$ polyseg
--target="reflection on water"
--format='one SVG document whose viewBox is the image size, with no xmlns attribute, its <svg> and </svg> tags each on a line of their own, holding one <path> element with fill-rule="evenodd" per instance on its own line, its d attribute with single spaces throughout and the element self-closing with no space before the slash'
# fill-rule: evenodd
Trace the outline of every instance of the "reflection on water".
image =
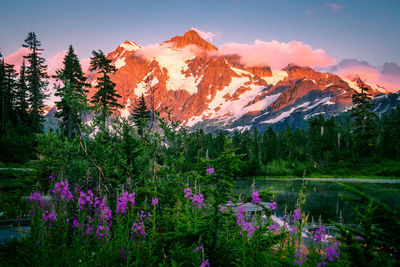
<svg viewBox="0 0 400 267">
<path fill-rule="evenodd" d="M 306 187 L 305 192 L 307 199 L 306 203 L 303 208 L 317 222 L 321 216 L 322 222 L 328 222 L 328 218 L 339 222 L 341 218 L 343 223 L 348 224 L 353 223 L 354 218 L 352 210 L 352 205 L 339 197 L 351 194 L 344 190 L 337 184 L 335 179 L 308 179 L 304 181 Z M 340 179 L 340 182 L 354 187 L 360 191 L 386 203 L 390 207 L 400 213 L 400 180 L 370 180 L 348 179 L 350 180 Z M 282 213 L 286 207 L 288 211 L 293 210 L 303 183 L 302 179 L 265 179 L 265 180 L 255 180 L 255 188 L 260 191 L 270 188 L 276 193 L 275 198 L 279 209 Z M 254 180 L 237 180 L 236 186 L 233 193 L 236 195 L 243 194 L 250 195 L 251 191 L 250 187 Z"/>
</svg>

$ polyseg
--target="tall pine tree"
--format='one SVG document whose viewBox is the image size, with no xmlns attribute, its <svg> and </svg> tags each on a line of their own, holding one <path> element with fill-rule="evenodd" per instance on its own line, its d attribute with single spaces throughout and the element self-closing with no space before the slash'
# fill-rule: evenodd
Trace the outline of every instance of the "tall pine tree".
<svg viewBox="0 0 400 267">
<path fill-rule="evenodd" d="M 7 130 L 6 124 L 13 121 L 14 112 L 13 108 L 15 88 L 16 86 L 16 80 L 17 74 L 14 68 L 14 65 L 5 63 L 3 59 L 1 72 L 3 72 L 2 84 L 1 105 L 1 134 L 4 135 L 6 134 Z"/>
<path fill-rule="evenodd" d="M 28 108 L 29 106 L 27 101 L 28 97 L 28 90 L 26 78 L 26 69 L 25 60 L 23 60 L 23 64 L 21 65 L 18 82 L 17 83 L 15 94 L 15 105 L 14 103 L 15 108 L 16 116 L 19 123 L 24 123 L 22 124 L 26 125 L 28 121 Z"/>
<path fill-rule="evenodd" d="M 44 101 L 47 96 L 45 93 L 48 83 L 48 76 L 46 72 L 47 68 L 45 64 L 45 59 L 41 55 L 41 42 L 37 38 L 35 32 L 30 32 L 27 37 L 24 41 L 23 47 L 27 48 L 31 51 L 27 56 L 23 56 L 28 60 L 28 67 L 26 71 L 27 86 L 30 93 L 29 97 L 28 102 L 30 106 L 30 111 L 31 127 L 34 132 L 43 132 L 43 122 L 44 120 L 43 115 Z"/>
<path fill-rule="evenodd" d="M 375 145 L 376 129 L 374 120 L 376 116 L 372 111 L 373 105 L 371 96 L 368 93 L 368 88 L 362 80 L 357 76 L 357 83 L 360 89 L 360 92 L 355 92 L 352 97 L 353 103 L 355 106 L 351 111 L 351 115 L 354 119 L 353 128 L 353 144 L 354 152 L 357 156 L 364 157 L 368 157 L 373 153 Z"/>
<path fill-rule="evenodd" d="M 85 87 L 90 85 L 85 83 L 86 78 L 84 77 L 79 60 L 72 46 L 69 46 L 69 49 L 63 60 L 64 67 L 56 72 L 55 78 L 62 83 L 56 86 L 56 91 L 55 95 L 61 97 L 60 101 L 56 102 L 59 112 L 56 113 L 56 117 L 61 119 L 60 130 L 69 138 L 79 133 L 79 125 L 81 124 L 82 118 L 81 120 L 82 113 L 87 103 L 86 93 L 89 91 Z"/>
<path fill-rule="evenodd" d="M 110 80 L 110 74 L 115 73 L 116 69 L 115 66 L 111 65 L 111 60 L 107 59 L 103 52 L 100 49 L 98 52 L 92 51 L 92 56 L 90 60 L 90 71 L 96 71 L 99 73 L 99 77 L 97 79 L 97 85 L 95 86 L 98 90 L 92 98 L 91 102 L 95 104 L 99 105 L 101 114 L 100 119 L 103 123 L 104 127 L 105 126 L 107 118 L 115 109 L 119 107 L 122 108 L 122 105 L 119 104 L 117 99 L 121 97 L 115 90 L 115 83 Z"/>
<path fill-rule="evenodd" d="M 138 130 L 139 135 L 143 137 L 143 131 L 146 127 L 151 117 L 150 112 L 147 107 L 145 99 L 143 94 L 142 94 L 139 100 L 138 105 L 134 108 L 133 113 L 133 120 Z"/>
</svg>

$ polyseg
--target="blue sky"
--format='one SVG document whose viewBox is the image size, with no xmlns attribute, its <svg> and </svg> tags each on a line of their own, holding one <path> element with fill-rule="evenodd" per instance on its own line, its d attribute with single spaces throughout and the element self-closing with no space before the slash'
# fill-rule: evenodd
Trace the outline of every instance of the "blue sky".
<svg viewBox="0 0 400 267">
<path fill-rule="evenodd" d="M 364 60 L 375 66 L 381 66 L 386 62 L 393 62 L 400 65 L 400 36 L 398 32 L 400 28 L 400 0 L 368 1 L 336 0 L 332 1 L 242 0 L 153 1 L 108 1 L 104 0 L 88 1 L 0 0 L 0 50 L 5 57 L 18 50 L 29 31 L 34 31 L 42 42 L 45 56 L 51 56 L 67 48 L 69 44 L 73 45 L 81 58 L 88 58 L 92 50 L 101 49 L 106 52 L 113 50 L 122 42 L 126 40 L 134 41 L 141 45 L 156 44 L 182 34 L 192 27 L 217 34 L 212 43 L 218 47 L 228 43 L 251 44 L 257 39 L 267 42 L 274 40 L 281 42 L 300 41 L 316 49 L 320 48 L 339 61 L 348 58 Z"/>
</svg>

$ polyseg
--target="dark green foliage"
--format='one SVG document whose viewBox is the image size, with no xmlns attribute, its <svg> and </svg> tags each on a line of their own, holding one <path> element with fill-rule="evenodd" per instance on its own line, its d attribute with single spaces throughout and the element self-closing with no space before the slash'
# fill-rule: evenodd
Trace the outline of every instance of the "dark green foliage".
<svg viewBox="0 0 400 267">
<path fill-rule="evenodd" d="M 115 66 L 111 65 L 111 60 L 106 58 L 103 52 L 100 50 L 97 52 L 92 50 L 92 56 L 90 60 L 90 71 L 97 71 L 99 76 L 97 79 L 97 84 L 95 87 L 97 91 L 92 98 L 91 101 L 93 104 L 98 105 L 101 114 L 100 119 L 105 126 L 107 119 L 116 108 L 120 108 L 123 106 L 118 103 L 118 98 L 122 97 L 115 91 L 115 83 L 110 80 L 110 74 L 113 74 L 116 70 Z"/>
<path fill-rule="evenodd" d="M 82 122 L 82 114 L 87 108 L 87 99 L 86 95 L 88 91 L 85 87 L 90 86 L 85 83 L 86 77 L 84 77 L 78 58 L 72 46 L 70 46 L 68 51 L 63 60 L 64 67 L 56 72 L 55 78 L 63 84 L 56 86 L 57 92 L 54 94 L 62 99 L 58 102 L 56 102 L 58 111 L 55 116 L 61 119 L 60 128 L 63 133 L 69 138 L 75 135 L 79 134 L 79 129 Z"/>
<path fill-rule="evenodd" d="M 277 158 L 278 144 L 277 136 L 271 126 L 264 132 L 262 139 L 262 147 L 261 151 L 262 153 L 261 155 L 262 161 L 265 165 L 266 164 Z"/>
<path fill-rule="evenodd" d="M 375 139 L 377 134 L 376 129 L 376 125 L 374 119 L 377 116 L 372 111 L 373 105 L 371 102 L 372 98 L 368 93 L 368 89 L 363 81 L 359 77 L 357 81 L 359 87 L 361 91 L 356 93 L 352 96 L 353 102 L 356 106 L 351 110 L 351 115 L 354 119 L 353 126 L 353 145 L 354 153 L 359 157 L 367 157 L 374 153 L 375 145 Z"/>
<path fill-rule="evenodd" d="M 335 223 L 339 230 L 340 237 L 338 238 L 341 243 L 341 250 L 347 254 L 350 266 L 398 266 L 400 263 L 400 230 L 400 221 L 398 215 L 384 204 L 347 185 L 341 184 L 344 188 L 353 193 L 353 197 L 349 197 L 348 201 L 358 206 L 354 210 L 356 216 L 356 220 L 359 225 L 358 227 L 352 227 Z"/>
<path fill-rule="evenodd" d="M 26 70 L 26 77 L 27 85 L 29 92 L 29 96 L 28 100 L 30 111 L 30 126 L 33 132 L 38 133 L 43 132 L 43 123 L 44 101 L 47 96 L 45 93 L 48 84 L 47 80 L 48 76 L 46 72 L 47 66 L 44 64 L 45 60 L 41 55 L 41 42 L 37 38 L 35 32 L 30 32 L 25 40 L 23 47 L 28 48 L 31 52 L 26 56 L 23 57 L 28 60 L 28 66 Z"/>
<path fill-rule="evenodd" d="M 151 117 L 150 112 L 147 107 L 147 105 L 143 94 L 142 94 L 137 105 L 134 109 L 132 114 L 133 120 L 138 130 L 139 135 L 143 137 L 145 127 L 146 128 L 147 127 Z"/>
<path fill-rule="evenodd" d="M 17 82 L 17 84 L 15 92 L 15 104 L 14 102 L 16 116 L 19 123 L 23 123 L 25 125 L 29 125 L 29 115 L 28 111 L 29 105 L 27 100 L 28 98 L 29 92 L 27 84 L 26 76 L 26 72 L 25 59 L 24 59 L 20 69 L 19 78 Z"/>
</svg>

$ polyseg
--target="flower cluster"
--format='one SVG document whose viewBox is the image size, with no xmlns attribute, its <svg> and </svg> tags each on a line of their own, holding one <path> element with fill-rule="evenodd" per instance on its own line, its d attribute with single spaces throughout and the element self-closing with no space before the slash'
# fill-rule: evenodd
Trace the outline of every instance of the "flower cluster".
<svg viewBox="0 0 400 267">
<path fill-rule="evenodd" d="M 116 213 L 121 213 L 126 214 L 127 206 L 129 202 L 131 207 L 135 205 L 135 192 L 131 193 L 125 192 L 123 195 L 118 197 L 117 200 L 117 206 Z"/>
<path fill-rule="evenodd" d="M 211 168 L 207 168 L 206 170 L 206 174 L 213 174 L 214 173 L 214 169 L 212 166 Z"/>
<path fill-rule="evenodd" d="M 295 209 L 292 216 L 294 221 L 295 222 L 301 219 L 302 218 L 301 211 L 300 209 Z"/>
<path fill-rule="evenodd" d="M 194 253 L 195 253 L 200 250 L 203 250 L 204 248 L 203 244 L 201 244 L 201 245 L 195 248 Z"/>
<path fill-rule="evenodd" d="M 306 255 L 301 252 L 300 250 L 296 250 L 294 255 L 296 259 L 294 263 L 300 265 L 298 266 L 302 266 L 303 263 L 307 260 Z"/>
<path fill-rule="evenodd" d="M 271 224 L 269 228 L 269 229 L 273 231 L 277 231 L 278 229 L 278 225 L 274 224 Z"/>
<path fill-rule="evenodd" d="M 138 222 L 134 222 L 131 229 L 132 229 L 131 234 L 131 239 L 135 238 L 139 239 L 143 239 L 146 238 L 145 225 L 145 223 L 150 223 L 151 221 L 151 215 L 149 211 L 147 214 L 142 210 L 141 210 Z"/>
<path fill-rule="evenodd" d="M 158 205 L 159 201 L 159 199 L 157 198 L 152 198 L 152 205 L 154 206 Z"/>
<path fill-rule="evenodd" d="M 68 187 L 68 181 L 61 181 L 57 183 L 56 183 L 54 188 L 52 191 L 53 194 L 63 199 L 67 199 L 73 201 L 74 201 L 74 198 Z"/>
<path fill-rule="evenodd" d="M 31 193 L 30 196 L 29 203 L 32 204 L 37 205 L 35 206 L 41 207 L 44 203 L 43 199 L 40 193 L 34 192 L 35 193 Z"/>
<path fill-rule="evenodd" d="M 51 212 L 49 210 L 45 210 L 45 212 L 43 214 L 43 224 L 49 226 L 54 225 L 57 220 L 57 215 L 53 209 Z"/>
<path fill-rule="evenodd" d="M 207 259 L 201 263 L 199 267 L 203 267 L 210 266 L 209 260 Z"/>
<path fill-rule="evenodd" d="M 276 202 L 274 201 L 275 202 L 268 203 L 268 209 L 272 210 L 276 210 L 277 206 Z"/>
<path fill-rule="evenodd" d="M 243 208 L 243 207 L 240 206 L 236 211 L 235 213 L 237 217 L 237 225 L 241 227 L 243 231 L 247 231 L 248 233 L 248 237 L 252 236 L 257 226 L 258 229 L 259 228 L 259 224 L 255 227 L 252 222 L 246 222 L 245 219 L 245 212 Z M 242 235 L 242 232 L 241 233 Z"/>
<path fill-rule="evenodd" d="M 258 192 L 259 191 L 254 191 L 252 194 L 252 203 L 257 204 L 259 204 L 260 206 L 261 202 L 260 196 Z"/>
<path fill-rule="evenodd" d="M 107 225 L 98 225 L 97 228 L 96 235 L 98 240 L 104 240 L 108 241 L 108 239 L 110 231 L 110 227 Z"/>
<path fill-rule="evenodd" d="M 57 176 L 57 174 L 53 172 L 48 178 L 49 182 L 50 181 L 54 180 Z"/>
<path fill-rule="evenodd" d="M 201 208 L 204 204 L 204 198 L 203 194 L 192 194 L 192 190 L 189 188 L 185 188 L 184 191 L 185 195 L 183 196 L 186 198 L 188 198 L 192 200 L 192 204 L 196 206 L 197 208 Z"/>
<path fill-rule="evenodd" d="M 80 196 L 78 201 L 79 207 L 79 209 L 83 209 L 86 205 L 86 208 L 91 208 L 93 204 L 93 194 L 91 190 L 88 190 L 86 194 L 84 191 L 80 191 Z"/>
<path fill-rule="evenodd" d="M 313 239 L 314 243 L 320 242 L 325 240 L 326 230 L 323 226 L 319 226 L 315 231 L 311 231 L 312 235 L 313 235 Z"/>
</svg>

